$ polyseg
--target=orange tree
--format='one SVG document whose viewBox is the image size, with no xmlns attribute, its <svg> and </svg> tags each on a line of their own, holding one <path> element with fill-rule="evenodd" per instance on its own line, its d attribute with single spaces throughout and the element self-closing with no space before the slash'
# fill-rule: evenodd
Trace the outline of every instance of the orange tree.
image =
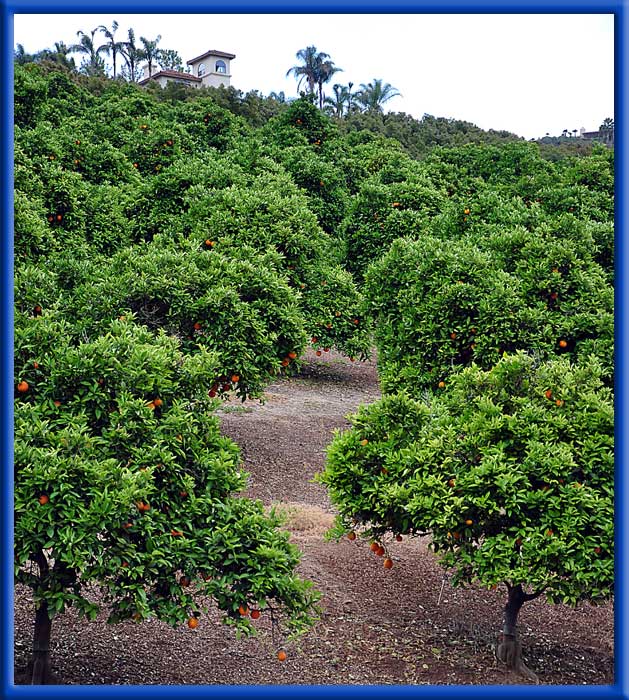
<svg viewBox="0 0 629 700">
<path fill-rule="evenodd" d="M 429 535 L 431 548 L 450 572 L 454 585 L 475 584 L 489 588 L 503 583 L 507 593 L 502 640 L 498 652 L 501 659 L 517 670 L 524 671 L 516 629 L 519 610 L 525 602 L 543 595 L 550 601 L 574 605 L 581 600 L 602 601 L 613 592 L 613 395 L 603 382 L 604 372 L 595 358 L 574 365 L 565 357 L 542 363 L 523 353 L 506 356 L 486 372 L 474 364 L 451 377 L 448 389 L 440 394 L 427 393 L 423 400 L 411 398 L 407 392 L 393 393 L 352 416 L 352 429 L 336 436 L 329 449 L 326 470 L 317 477 L 327 488 L 339 515 L 331 535 L 338 537 L 350 531 L 382 545 L 394 558 L 394 545 L 385 544 L 392 535 Z"/>
<path fill-rule="evenodd" d="M 369 326 L 362 312 L 362 298 L 351 275 L 342 265 L 342 251 L 337 243 L 321 229 L 315 214 L 308 208 L 308 200 L 296 187 L 290 176 L 277 164 L 264 161 L 255 167 L 262 169 L 260 174 L 249 171 L 248 181 L 219 189 L 200 191 L 191 187 L 187 202 L 191 231 L 187 245 L 205 247 L 213 254 L 222 254 L 231 258 L 250 258 L 257 255 L 272 256 L 276 261 L 274 267 L 286 280 L 293 290 L 304 320 L 304 324 L 315 348 L 336 348 L 349 356 L 367 356 L 370 346 Z"/>
<path fill-rule="evenodd" d="M 453 371 L 474 362 L 489 370 L 505 351 L 525 350 L 543 358 L 564 354 L 575 360 L 584 359 L 593 353 L 602 361 L 607 383 L 613 382 L 613 288 L 607 283 L 604 272 L 596 262 L 584 259 L 571 242 L 511 229 L 486 238 L 483 250 L 471 240 L 441 240 L 427 236 L 418 240 L 398 239 L 384 256 L 371 265 L 366 278 L 365 291 L 369 313 L 375 317 L 380 377 L 385 392 L 406 387 L 413 396 L 428 388 L 442 391 Z"/>
<path fill-rule="evenodd" d="M 94 619 L 102 606 L 109 611 L 108 622 L 155 617 L 175 626 L 187 623 L 192 629 L 201 623 L 211 597 L 226 622 L 249 634 L 255 630 L 247 611 L 255 608 L 272 619 L 274 635 L 297 634 L 312 624 L 318 594 L 294 572 L 300 557 L 274 512 L 267 513 L 260 502 L 237 496 L 246 484 L 235 443 L 220 435 L 218 419 L 211 414 L 216 402 L 207 395 L 221 366 L 216 354 L 204 348 L 193 354 L 183 353 L 179 340 L 163 332 L 154 333 L 126 319 L 111 321 L 95 339 L 83 339 L 62 315 L 36 306 L 29 312 L 16 311 L 15 354 L 15 573 L 17 581 L 31 588 L 36 604 L 32 665 L 33 683 L 45 683 L 49 678 L 49 644 L 53 619 L 72 606 L 88 619 Z"/>
<path fill-rule="evenodd" d="M 233 258 L 203 247 L 197 250 L 174 250 L 157 238 L 143 250 L 133 247 L 119 251 L 109 262 L 71 259 L 61 255 L 55 259 L 60 280 L 60 302 L 77 331 L 93 338 L 107 327 L 111 319 L 131 314 L 137 322 L 154 331 L 162 330 L 180 339 L 182 350 L 190 354 L 205 349 L 213 350 L 217 359 L 213 380 L 208 388 L 212 395 L 226 395 L 233 391 L 241 398 L 260 396 L 265 385 L 274 374 L 292 368 L 295 357 L 303 352 L 307 340 L 302 316 L 293 293 L 283 279 L 272 270 L 272 261 L 261 256 L 254 256 L 248 260 Z"/>
</svg>

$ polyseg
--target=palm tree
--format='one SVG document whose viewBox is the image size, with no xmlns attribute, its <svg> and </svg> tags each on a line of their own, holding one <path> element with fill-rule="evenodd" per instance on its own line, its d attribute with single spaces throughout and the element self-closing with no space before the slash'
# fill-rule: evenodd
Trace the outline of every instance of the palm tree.
<svg viewBox="0 0 629 700">
<path fill-rule="evenodd" d="M 108 42 L 106 49 L 106 53 L 111 56 L 113 67 L 113 78 L 116 79 L 117 67 L 116 58 L 118 54 L 122 54 L 123 46 L 123 42 L 115 42 L 115 33 L 119 27 L 118 22 L 114 20 L 110 31 L 105 25 L 101 25 L 97 28 L 102 31 L 108 40 Z"/>
<path fill-rule="evenodd" d="M 346 105 L 349 107 L 350 97 L 350 91 L 348 87 L 338 84 L 334 84 L 333 87 L 334 97 L 326 97 L 324 101 L 326 107 L 326 111 L 338 118 L 342 117 L 344 113 Z"/>
<path fill-rule="evenodd" d="M 287 71 L 286 76 L 293 74 L 295 78 L 299 78 L 297 86 L 299 90 L 304 79 L 306 80 L 309 93 L 314 93 L 314 88 L 317 83 L 317 77 L 316 73 L 317 63 L 317 50 L 315 46 L 309 46 L 304 49 L 300 49 L 296 54 L 296 57 L 303 62 L 303 65 L 294 66 Z"/>
<path fill-rule="evenodd" d="M 388 83 L 383 83 L 383 79 L 375 79 L 367 85 L 361 83 L 360 89 L 356 96 L 357 100 L 366 111 L 382 112 L 382 105 L 394 97 L 402 95 L 398 90 Z"/>
<path fill-rule="evenodd" d="M 159 61 L 161 51 L 157 47 L 157 45 L 161 39 L 161 35 L 159 35 L 153 40 L 149 40 L 144 37 L 139 37 L 143 45 L 143 49 L 141 49 L 142 58 L 147 61 L 149 73 L 149 78 L 152 74 L 153 63 Z"/>
<path fill-rule="evenodd" d="M 296 65 L 289 69 L 286 74 L 287 76 L 292 73 L 298 79 L 298 91 L 302 83 L 305 79 L 308 86 L 308 93 L 314 94 L 316 85 L 318 94 L 319 107 L 323 110 L 323 84 L 329 81 L 334 74 L 343 70 L 334 66 L 334 62 L 330 60 L 329 54 L 322 52 L 318 52 L 315 46 L 309 46 L 296 52 L 296 57 L 302 61 L 302 65 Z"/>
<path fill-rule="evenodd" d="M 128 70 L 129 78 L 131 82 L 136 82 L 136 71 L 139 63 L 143 57 L 143 52 L 135 43 L 135 36 L 134 31 L 131 27 L 128 31 L 128 39 L 126 42 L 122 42 L 122 47 L 121 52 Z"/>
<path fill-rule="evenodd" d="M 335 67 L 333 61 L 329 60 L 322 60 L 323 57 L 328 55 L 326 54 L 320 53 L 317 58 L 322 59 L 317 61 L 316 80 L 318 89 L 319 101 L 319 107 L 322 111 L 324 101 L 323 88 L 323 84 L 329 81 L 335 73 L 343 71 L 341 68 Z"/>
<path fill-rule="evenodd" d="M 83 54 L 87 57 L 82 66 L 85 72 L 89 75 L 96 75 L 104 73 L 104 63 L 100 54 L 107 50 L 107 45 L 102 45 L 98 47 L 95 46 L 94 37 L 99 28 L 96 28 L 90 32 L 89 36 L 80 29 L 77 33 L 80 42 L 69 47 L 69 51 Z"/>
</svg>

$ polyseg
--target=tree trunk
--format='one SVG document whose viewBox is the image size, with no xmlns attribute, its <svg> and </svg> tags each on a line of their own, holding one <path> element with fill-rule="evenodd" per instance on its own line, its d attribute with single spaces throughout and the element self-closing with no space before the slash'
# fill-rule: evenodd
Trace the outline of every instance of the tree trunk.
<svg viewBox="0 0 629 700">
<path fill-rule="evenodd" d="M 520 610 L 525 601 L 531 600 L 540 594 L 525 594 L 520 584 L 517 585 L 508 587 L 508 600 L 504 610 L 503 627 L 503 632 L 496 647 L 496 658 L 505 664 L 507 668 L 539 684 L 539 678 L 522 662 L 521 645 L 517 635 L 517 619 Z"/>
<path fill-rule="evenodd" d="M 47 601 L 42 601 L 36 611 L 31 662 L 32 666 L 32 677 L 31 684 L 46 684 L 50 676 L 50 654 L 49 647 L 51 632 L 51 626 L 52 622 L 48 614 L 48 605 Z"/>
</svg>

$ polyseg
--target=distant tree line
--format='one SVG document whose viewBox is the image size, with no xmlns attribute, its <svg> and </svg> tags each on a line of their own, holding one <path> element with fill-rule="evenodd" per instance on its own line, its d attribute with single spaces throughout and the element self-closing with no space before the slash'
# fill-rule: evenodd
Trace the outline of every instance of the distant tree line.
<svg viewBox="0 0 629 700">
<path fill-rule="evenodd" d="M 115 36 L 119 26 L 117 21 L 113 21 L 110 28 L 101 24 L 88 32 L 77 31 L 78 42 L 69 46 L 62 42 L 55 42 L 54 49 L 45 49 L 33 54 L 27 53 L 23 45 L 18 43 L 13 57 L 17 64 L 36 63 L 46 62 L 55 64 L 91 77 L 105 77 L 122 78 L 134 83 L 140 78 L 139 67 L 142 61 L 146 61 L 150 76 L 157 64 L 163 69 L 184 70 L 183 61 L 177 51 L 170 49 L 162 49 L 157 46 L 161 40 L 161 34 L 152 40 L 141 35 L 137 44 L 135 29 L 129 28 L 126 40 L 117 40 Z M 108 56 L 111 60 L 111 75 L 103 57 Z M 81 62 L 78 68 L 73 54 L 81 56 Z M 106 40 L 102 43 L 98 43 L 101 36 Z"/>
</svg>

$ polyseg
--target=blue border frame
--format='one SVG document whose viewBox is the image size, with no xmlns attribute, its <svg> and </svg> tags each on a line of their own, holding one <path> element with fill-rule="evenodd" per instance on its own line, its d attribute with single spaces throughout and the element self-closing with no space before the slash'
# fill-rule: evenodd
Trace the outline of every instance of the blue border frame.
<svg viewBox="0 0 629 700">
<path fill-rule="evenodd" d="M 626 323 L 619 311 L 629 307 L 623 273 L 627 270 L 626 221 L 626 204 L 629 200 L 627 180 L 627 97 L 624 68 L 629 62 L 626 40 L 629 35 L 629 0 L 521 0 L 513 2 L 494 0 L 396 0 L 386 4 L 381 0 L 303 0 L 296 7 L 288 0 L 184 0 L 174 5 L 172 0 L 95 0 L 63 0 L 48 2 L 41 0 L 0 0 L 0 35 L 2 50 L 0 57 L 1 96 L 0 123 L 2 185 L 0 215 L 2 242 L 0 249 L 0 326 L 2 333 L 2 368 L 0 386 L 3 410 L 1 429 L 2 468 L 0 498 L 2 504 L 0 526 L 3 546 L 1 551 L 0 666 L 0 693 L 2 698 L 80 697 L 87 692 L 92 696 L 137 699 L 141 697 L 175 697 L 183 693 L 190 698 L 279 697 L 316 697 L 323 693 L 330 697 L 356 698 L 375 697 L 384 694 L 392 698 L 469 698 L 497 698 L 507 694 L 514 698 L 601 698 L 629 698 L 627 637 L 627 566 L 629 562 L 625 512 L 629 490 L 623 467 L 627 462 L 625 387 Z M 616 507 L 615 685 L 611 686 L 241 686 L 13 686 L 13 521 L 12 514 L 13 492 L 12 470 L 13 456 L 13 287 L 13 138 L 13 14 L 24 13 L 166 13 L 174 11 L 178 14 L 212 12 L 241 14 L 250 13 L 439 13 L 543 13 L 615 14 L 616 263 Z"/>
</svg>

